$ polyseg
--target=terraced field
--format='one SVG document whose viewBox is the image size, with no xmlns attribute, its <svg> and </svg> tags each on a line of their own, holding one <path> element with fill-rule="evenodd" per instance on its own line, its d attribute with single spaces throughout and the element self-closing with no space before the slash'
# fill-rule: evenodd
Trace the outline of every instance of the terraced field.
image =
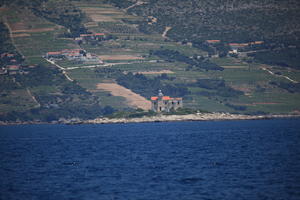
<svg viewBox="0 0 300 200">
<path fill-rule="evenodd" d="M 42 57 L 47 51 L 58 51 L 64 49 L 82 48 L 89 52 L 97 55 L 104 61 L 104 65 L 94 66 L 75 65 L 67 62 L 59 62 L 59 64 L 72 79 L 95 95 L 101 98 L 104 106 L 108 105 L 118 109 L 124 109 L 137 106 L 124 100 L 129 96 L 121 91 L 117 94 L 112 91 L 99 90 L 99 85 L 116 81 L 117 76 L 107 74 L 98 70 L 110 69 L 125 74 L 131 73 L 136 74 L 142 74 L 151 80 L 165 73 L 170 79 L 162 80 L 162 84 L 182 85 L 186 86 L 190 93 L 184 97 L 184 105 L 191 108 L 214 111 L 252 113 L 261 112 L 280 113 L 295 112 L 300 110 L 300 93 L 292 93 L 270 84 L 270 82 L 291 82 L 282 76 L 276 76 L 263 69 L 262 65 L 255 63 L 248 63 L 241 59 L 228 57 L 224 58 L 211 58 L 213 62 L 223 67 L 224 71 L 187 70 L 187 64 L 182 62 L 164 60 L 150 53 L 152 51 L 163 49 L 175 50 L 187 56 L 203 56 L 208 54 L 188 44 L 177 43 L 159 34 L 142 34 L 137 27 L 137 23 L 141 18 L 127 14 L 124 10 L 120 10 L 101 1 L 74 1 L 74 5 L 81 9 L 87 15 L 84 24 L 88 31 L 96 33 L 103 33 L 114 36 L 114 39 L 102 41 L 98 44 L 84 44 L 78 45 L 73 39 L 60 37 L 62 33 L 66 32 L 65 28 L 52 23 L 27 12 L 17 13 L 11 10 L 7 11 L 9 15 L 6 20 L 11 30 L 12 37 L 16 47 L 26 58 L 27 64 L 47 63 Z M 233 97 L 219 94 L 220 91 L 210 90 L 196 86 L 197 79 L 224 79 L 227 86 L 244 93 L 245 94 Z M 300 81 L 300 72 L 296 70 L 270 66 L 269 70 L 282 74 L 296 81 Z"/>
</svg>

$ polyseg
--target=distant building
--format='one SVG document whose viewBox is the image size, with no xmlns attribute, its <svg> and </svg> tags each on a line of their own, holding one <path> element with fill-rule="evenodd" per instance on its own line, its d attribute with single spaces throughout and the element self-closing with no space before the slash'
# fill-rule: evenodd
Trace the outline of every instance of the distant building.
<svg viewBox="0 0 300 200">
<path fill-rule="evenodd" d="M 12 71 L 17 71 L 21 68 L 20 67 L 19 65 L 9 65 L 5 68 L 7 68 L 7 70 Z"/>
<path fill-rule="evenodd" d="M 0 56 L 2 58 L 7 57 L 11 58 L 15 56 L 14 54 L 8 53 L 2 53 Z"/>
<path fill-rule="evenodd" d="M 105 34 L 103 33 L 95 33 L 94 36 L 95 37 L 97 38 L 98 36 L 100 38 L 105 36 Z"/>
<path fill-rule="evenodd" d="M 2 75 L 7 74 L 7 70 L 4 68 L 0 68 L 0 75 Z"/>
<path fill-rule="evenodd" d="M 264 41 L 253 41 L 255 42 L 250 42 L 249 45 L 259 45 L 264 43 Z"/>
<path fill-rule="evenodd" d="M 230 51 L 227 53 L 232 54 L 238 54 L 238 50 L 236 49 Z"/>
<path fill-rule="evenodd" d="M 241 49 L 248 46 L 250 44 L 246 43 L 231 43 L 227 44 L 229 45 L 233 52 L 229 52 L 229 53 L 236 54 L 239 50 L 240 49 Z"/>
<path fill-rule="evenodd" d="M 168 96 L 164 96 L 160 89 L 159 92 L 158 96 L 151 97 L 152 106 L 152 110 L 156 112 L 169 112 L 173 110 L 178 110 L 176 109 L 181 108 L 183 107 L 183 103 L 182 98 L 172 98 Z"/>
<path fill-rule="evenodd" d="M 7 65 L 6 68 L 9 75 L 14 75 L 18 73 L 20 69 L 20 65 Z"/>
<path fill-rule="evenodd" d="M 48 52 L 45 57 L 48 59 L 58 59 L 65 58 L 70 61 L 78 62 L 78 63 L 95 64 L 103 64 L 103 62 L 104 61 L 100 60 L 99 56 L 98 56 L 94 54 L 88 53 L 83 49 L 64 49 L 64 50 L 56 52 Z"/>
<path fill-rule="evenodd" d="M 80 60 L 80 58 L 86 55 L 86 51 L 82 49 L 74 49 L 68 50 L 70 49 L 64 49 L 66 50 L 62 50 L 61 54 L 67 58 L 67 60 Z"/>
<path fill-rule="evenodd" d="M 207 43 L 212 44 L 220 43 L 222 41 L 218 40 L 206 40 Z"/>
<path fill-rule="evenodd" d="M 59 51 L 55 52 L 49 52 L 46 54 L 46 58 L 49 58 L 47 59 L 52 58 L 63 58 L 64 57 L 60 51 L 58 52 Z"/>
</svg>

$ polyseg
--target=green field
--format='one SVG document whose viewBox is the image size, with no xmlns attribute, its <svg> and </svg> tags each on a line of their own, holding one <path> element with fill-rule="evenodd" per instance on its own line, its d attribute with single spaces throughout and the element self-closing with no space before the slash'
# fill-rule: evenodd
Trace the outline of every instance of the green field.
<svg viewBox="0 0 300 200">
<path fill-rule="evenodd" d="M 176 62 L 163 61 L 159 58 L 148 53 L 162 48 L 178 51 L 186 56 L 203 56 L 207 53 L 189 45 L 185 45 L 165 38 L 158 34 L 144 34 L 139 31 L 134 23 L 142 19 L 141 18 L 129 15 L 124 12 L 100 1 L 82 1 L 73 3 L 86 14 L 85 25 L 89 32 L 103 32 L 117 37 L 114 39 L 102 41 L 97 44 L 83 44 L 79 46 L 72 39 L 60 37 L 62 33 L 66 32 L 65 28 L 52 23 L 43 18 L 38 17 L 26 12 L 22 13 L 12 12 L 7 13 L 8 17 L 8 22 L 12 27 L 16 23 L 23 23 L 23 26 L 33 29 L 49 28 L 53 30 L 30 32 L 19 32 L 30 34 L 23 37 L 15 37 L 14 42 L 19 51 L 24 55 L 28 64 L 37 64 L 41 63 L 48 64 L 42 57 L 47 51 L 58 51 L 63 49 L 82 48 L 99 56 L 115 56 L 119 55 L 140 56 L 144 58 L 143 60 L 135 59 L 109 59 L 104 63 L 127 63 L 110 66 L 114 70 L 119 70 L 125 73 L 131 72 L 135 73 L 149 71 L 169 70 L 175 73 L 167 75 L 175 79 L 162 82 L 174 85 L 185 85 L 191 93 L 184 97 L 184 105 L 189 108 L 200 109 L 215 112 L 219 111 L 224 112 L 254 113 L 258 112 L 273 113 L 289 113 L 300 109 L 300 93 L 292 93 L 268 83 L 273 82 L 290 82 L 285 77 L 273 75 L 262 69 L 262 65 L 255 63 L 248 64 L 241 59 L 228 57 L 222 58 L 212 58 L 211 61 L 224 68 L 224 71 L 186 70 L 187 64 L 182 62 Z M 82 67 L 78 69 L 69 70 L 65 72 L 80 85 L 101 99 L 102 105 L 111 106 L 118 109 L 127 109 L 123 97 L 115 97 L 106 92 L 97 89 L 97 84 L 108 81 L 115 82 L 115 78 L 98 74 L 94 71 L 104 67 L 92 68 L 85 68 L 85 66 L 66 61 L 59 61 L 56 63 L 65 68 L 74 67 Z M 199 79 L 221 79 L 225 81 L 226 86 L 242 91 L 243 95 L 231 97 L 225 97 L 219 94 L 217 90 L 209 90 L 199 87 L 194 84 Z M 300 72 L 294 69 L 274 68 L 269 68 L 296 81 L 300 81 Z M 23 109 L 34 106 L 25 95 L 21 105 L 12 102 L 11 107 L 2 108 L 0 104 L 1 111 L 11 110 L 26 105 Z M 160 74 L 147 74 L 146 78 L 155 78 Z M 45 89 L 33 88 L 34 93 L 41 93 Z M 21 96 L 20 91 L 9 98 Z M 50 87 L 46 91 L 56 91 Z M 214 93 L 205 96 L 204 93 Z"/>
</svg>

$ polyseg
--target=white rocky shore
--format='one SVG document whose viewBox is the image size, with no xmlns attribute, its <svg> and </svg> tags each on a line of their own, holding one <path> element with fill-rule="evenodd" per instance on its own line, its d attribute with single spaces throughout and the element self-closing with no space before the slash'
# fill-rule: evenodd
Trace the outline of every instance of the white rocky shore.
<svg viewBox="0 0 300 200">
<path fill-rule="evenodd" d="M 153 122 L 165 122 L 186 121 L 198 121 L 219 120 L 253 120 L 264 119 L 281 118 L 285 118 L 300 117 L 300 115 L 242 115 L 238 114 L 222 113 L 202 113 L 198 114 L 178 115 L 161 115 L 149 117 L 133 118 L 95 118 L 97 119 L 83 121 L 83 123 L 98 124 L 119 123 L 132 123 Z"/>
<path fill-rule="evenodd" d="M 5 125 L 15 125 L 36 124 L 70 124 L 68 125 L 77 124 L 103 124 L 126 123 L 134 123 L 157 122 L 165 122 L 188 121 L 210 121 L 233 120 L 258 120 L 263 119 L 286 118 L 300 118 L 300 114 L 296 114 L 274 115 L 243 115 L 239 114 L 221 113 L 197 113 L 199 114 L 177 115 L 159 115 L 150 117 L 130 118 L 98 118 L 91 120 L 83 120 L 78 118 L 66 119 L 63 118 L 57 121 L 48 122 L 38 121 L 16 121 L 14 122 L 0 121 L 0 126 Z"/>
</svg>

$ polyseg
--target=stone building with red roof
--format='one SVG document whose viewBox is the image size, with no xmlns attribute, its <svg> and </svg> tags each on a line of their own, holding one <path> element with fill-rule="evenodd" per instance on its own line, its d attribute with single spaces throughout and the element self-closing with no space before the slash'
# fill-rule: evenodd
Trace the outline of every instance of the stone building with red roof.
<svg viewBox="0 0 300 200">
<path fill-rule="evenodd" d="M 151 101 L 152 105 L 151 110 L 153 110 L 155 112 L 169 112 L 173 110 L 178 110 L 176 109 L 181 108 L 183 107 L 183 103 L 182 98 L 172 98 L 168 96 L 164 96 L 160 89 L 159 92 L 158 96 L 155 96 L 151 97 Z"/>
</svg>

